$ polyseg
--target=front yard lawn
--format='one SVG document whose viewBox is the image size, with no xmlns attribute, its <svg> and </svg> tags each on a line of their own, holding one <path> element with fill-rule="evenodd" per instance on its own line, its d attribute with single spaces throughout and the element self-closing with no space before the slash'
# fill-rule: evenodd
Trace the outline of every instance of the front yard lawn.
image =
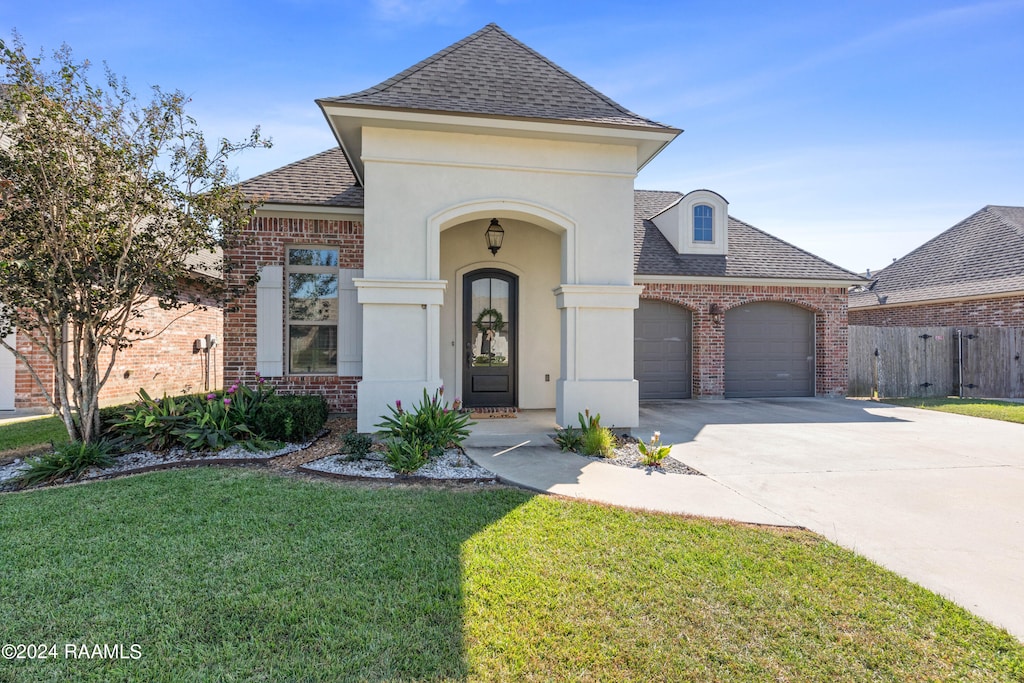
<svg viewBox="0 0 1024 683">
<path fill-rule="evenodd" d="M 1019 423 L 1024 423 L 1024 403 L 994 400 L 949 397 L 947 398 L 923 398 L 881 399 L 882 403 L 919 408 Z"/>
<path fill-rule="evenodd" d="M 245 469 L 203 468 L 150 474 L 85 485 L 0 495 L 0 643 L 58 643 L 61 656 L 44 660 L 0 660 L 0 680 L 282 681 L 287 680 L 629 680 L 704 681 L 1023 680 L 1024 646 L 955 605 L 809 532 L 740 526 L 573 502 L 500 487 L 445 489 L 378 487 L 312 481 Z M 64 643 L 139 645 L 138 659 L 64 659 Z"/>
<path fill-rule="evenodd" d="M 59 416 L 54 415 L 15 422 L 11 422 L 0 425 L 0 459 L 10 457 L 22 457 L 27 454 L 48 450 L 51 443 L 59 444 L 67 442 L 68 438 L 66 429 Z"/>
</svg>

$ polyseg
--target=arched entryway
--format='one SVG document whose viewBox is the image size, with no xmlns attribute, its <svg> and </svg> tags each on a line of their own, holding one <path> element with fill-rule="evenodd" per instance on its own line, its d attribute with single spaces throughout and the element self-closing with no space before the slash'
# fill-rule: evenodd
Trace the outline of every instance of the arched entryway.
<svg viewBox="0 0 1024 683">
<path fill-rule="evenodd" d="M 794 397 L 815 395 L 815 316 L 813 312 L 789 303 L 777 302 L 755 302 L 729 309 L 725 315 L 725 398 L 758 397 Z"/>
</svg>

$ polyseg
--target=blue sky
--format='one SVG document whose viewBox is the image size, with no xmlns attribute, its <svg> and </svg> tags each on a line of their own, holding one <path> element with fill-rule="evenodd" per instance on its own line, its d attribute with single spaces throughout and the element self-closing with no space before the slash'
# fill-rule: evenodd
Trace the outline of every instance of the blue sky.
<svg viewBox="0 0 1024 683">
<path fill-rule="evenodd" d="M 728 198 L 732 215 L 854 271 L 882 267 L 987 204 L 1024 205 L 1024 0 L 969 1 L 747 2 L 557 2 L 526 0 L 369 0 L 357 3 L 322 0 L 260 1 L 78 2 L 6 2 L 0 12 L 0 35 L 17 29 L 32 52 L 69 43 L 77 57 L 106 63 L 142 95 L 149 84 L 186 91 L 193 98 L 192 112 L 211 136 L 241 138 L 257 123 L 275 142 L 273 150 L 247 153 L 236 161 L 243 179 L 335 145 L 314 98 L 351 93 L 375 84 L 492 22 L 635 112 L 686 131 L 639 175 L 637 188 L 685 190 L 707 187 Z"/>
</svg>

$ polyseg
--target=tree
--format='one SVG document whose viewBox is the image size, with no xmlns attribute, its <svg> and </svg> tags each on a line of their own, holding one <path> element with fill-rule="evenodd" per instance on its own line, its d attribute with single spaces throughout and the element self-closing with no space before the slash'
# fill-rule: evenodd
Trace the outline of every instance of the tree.
<svg viewBox="0 0 1024 683">
<path fill-rule="evenodd" d="M 240 150 L 269 146 L 256 127 L 245 142 L 222 141 L 210 150 L 196 121 L 186 113 L 187 96 L 153 87 L 151 101 L 141 105 L 124 81 L 107 69 L 101 86 L 89 80 L 89 62 L 75 62 L 67 45 L 53 54 L 52 62 L 27 56 L 21 38 L 15 34 L 9 45 L 0 39 L 0 57 L 7 76 L 0 92 L 0 343 L 24 363 L 52 407 L 60 414 L 72 440 L 90 442 L 99 437 L 98 397 L 122 350 L 163 330 L 144 330 L 144 311 L 155 300 L 162 309 L 180 310 L 182 316 L 201 306 L 199 292 L 227 303 L 240 292 L 226 285 L 231 264 L 222 260 L 220 273 L 198 273 L 194 255 L 217 253 L 238 244 L 255 208 L 233 184 L 227 161 Z M 56 381 L 50 386 L 42 369 L 2 339 L 16 327 L 53 365 Z"/>
</svg>

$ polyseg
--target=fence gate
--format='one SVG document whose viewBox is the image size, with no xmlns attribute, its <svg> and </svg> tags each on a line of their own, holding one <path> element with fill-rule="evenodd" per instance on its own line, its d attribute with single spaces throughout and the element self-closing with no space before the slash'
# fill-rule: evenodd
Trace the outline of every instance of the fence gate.
<svg viewBox="0 0 1024 683">
<path fill-rule="evenodd" d="M 851 326 L 849 337 L 849 396 L 909 397 L 938 397 L 954 395 L 995 398 L 1024 398 L 1024 328 L 930 327 L 883 327 Z"/>
</svg>

